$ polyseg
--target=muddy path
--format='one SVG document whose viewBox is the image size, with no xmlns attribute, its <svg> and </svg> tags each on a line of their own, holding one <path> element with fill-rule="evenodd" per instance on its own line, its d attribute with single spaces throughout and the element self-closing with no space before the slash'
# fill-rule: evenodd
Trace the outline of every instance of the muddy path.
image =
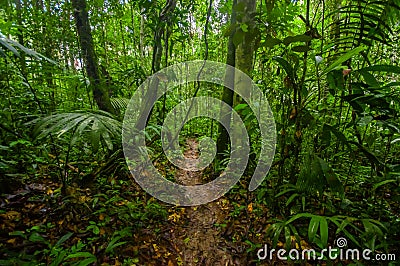
<svg viewBox="0 0 400 266">
<path fill-rule="evenodd" d="M 193 265 L 235 265 L 234 260 L 226 244 L 226 240 L 221 235 L 221 231 L 216 225 L 225 223 L 228 213 L 228 208 L 224 208 L 224 200 L 220 199 L 197 207 L 184 207 L 184 226 L 180 227 L 179 230 L 175 230 L 173 236 L 176 240 L 176 246 L 184 265 L 192 266 Z M 175 178 L 177 183 L 184 185 L 199 185 L 207 182 L 203 179 L 203 171 L 190 171 L 179 169 L 176 173 Z M 199 157 L 198 142 L 194 139 L 187 139 L 186 144 L 186 148 L 184 154 L 186 158 L 191 158 L 195 159 Z"/>
</svg>

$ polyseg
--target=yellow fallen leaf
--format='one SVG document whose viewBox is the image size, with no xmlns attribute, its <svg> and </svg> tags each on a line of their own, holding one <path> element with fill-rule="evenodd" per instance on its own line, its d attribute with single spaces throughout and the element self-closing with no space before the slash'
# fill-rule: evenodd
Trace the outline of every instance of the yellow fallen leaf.
<svg viewBox="0 0 400 266">
<path fill-rule="evenodd" d="M 9 220 L 19 220 L 21 218 L 21 214 L 15 211 L 9 211 L 3 214 L 1 214 L 1 216 Z"/>
<path fill-rule="evenodd" d="M 182 217 L 176 213 L 174 213 L 168 216 L 168 220 L 170 221 L 172 220 L 174 222 L 180 221 L 178 220 Z"/>
<path fill-rule="evenodd" d="M 248 211 L 251 213 L 253 211 L 253 207 L 251 202 L 247 207 Z"/>
<path fill-rule="evenodd" d="M 46 192 L 47 195 L 52 195 L 54 193 L 52 189 L 50 188 L 48 188 Z"/>
<path fill-rule="evenodd" d="M 155 251 L 158 252 L 159 248 L 157 245 L 158 244 L 152 244 Z"/>
<path fill-rule="evenodd" d="M 12 239 L 7 240 L 7 243 L 12 244 L 14 245 L 16 241 L 16 238 L 12 238 Z"/>
</svg>

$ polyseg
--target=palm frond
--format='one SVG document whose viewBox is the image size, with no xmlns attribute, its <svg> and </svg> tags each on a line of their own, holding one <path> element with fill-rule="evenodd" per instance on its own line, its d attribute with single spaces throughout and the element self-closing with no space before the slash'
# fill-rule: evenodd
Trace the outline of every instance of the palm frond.
<svg viewBox="0 0 400 266">
<path fill-rule="evenodd" d="M 382 1 L 370 0 L 360 0 L 356 2 L 350 1 L 348 5 L 340 7 L 329 15 L 333 20 L 332 24 L 330 24 L 330 27 L 336 27 L 336 31 L 335 42 L 338 54 L 343 53 L 350 49 L 360 46 L 362 44 L 371 45 L 373 41 L 380 43 L 387 44 L 391 34 L 393 33 L 391 26 L 393 20 L 391 17 L 396 13 L 392 11 L 395 10 L 399 11 L 400 7 L 397 0 Z M 349 42 L 349 38 L 351 38 L 351 42 Z"/>
<path fill-rule="evenodd" d="M 67 113 L 59 113 L 48 116 L 42 118 L 38 118 L 28 123 L 28 125 L 34 124 L 33 136 L 37 139 L 42 139 L 52 135 L 59 138 L 67 133 L 70 133 L 70 144 L 73 145 L 82 140 L 89 141 L 96 152 L 102 142 L 109 150 L 113 150 L 113 144 L 120 142 L 122 126 L 121 122 L 116 119 L 113 115 L 103 111 L 79 111 Z"/>
<path fill-rule="evenodd" d="M 110 98 L 111 103 L 114 109 L 118 111 L 123 112 L 127 107 L 129 103 L 130 99 L 126 98 Z"/>
<path fill-rule="evenodd" d="M 28 48 L 15 41 L 5 37 L 5 36 L 0 33 L 0 54 L 5 57 L 5 52 L 4 48 L 9 51 L 13 53 L 15 56 L 20 57 L 20 52 L 18 51 L 21 51 L 30 56 L 38 60 L 45 60 L 53 64 L 57 64 L 56 62 L 35 51 Z"/>
</svg>

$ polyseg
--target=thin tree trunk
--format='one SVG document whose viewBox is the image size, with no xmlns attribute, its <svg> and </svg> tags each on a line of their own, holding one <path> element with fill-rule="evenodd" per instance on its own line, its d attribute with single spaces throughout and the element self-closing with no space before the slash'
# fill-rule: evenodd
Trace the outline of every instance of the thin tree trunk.
<svg viewBox="0 0 400 266">
<path fill-rule="evenodd" d="M 144 19 L 145 21 L 144 16 L 145 15 L 141 14 L 140 25 L 140 32 L 139 43 L 140 57 L 143 58 L 144 56 Z"/>
<path fill-rule="evenodd" d="M 221 122 L 219 128 L 219 135 L 217 143 L 217 158 L 222 161 L 223 157 L 223 152 L 228 150 L 229 144 L 229 135 L 227 130 L 221 125 L 224 124 L 230 127 L 231 116 L 231 112 L 223 113 L 221 108 Z M 233 101 L 234 93 L 231 89 L 227 88 L 228 87 L 234 88 L 235 72 L 228 69 L 225 75 L 225 82 L 226 86 L 223 90 L 222 100 L 230 106 L 233 106 Z M 228 47 L 226 64 L 235 67 L 235 60 L 236 50 L 235 46 L 233 42 L 233 37 L 235 33 L 235 30 L 232 30 L 228 42 Z M 233 0 L 231 17 L 230 24 L 233 25 L 236 23 L 236 13 L 235 8 L 237 0 Z"/>
<path fill-rule="evenodd" d="M 102 110 L 111 113 L 115 113 L 110 101 L 108 91 L 104 84 L 102 84 L 99 72 L 97 58 L 94 49 L 94 45 L 89 22 L 88 16 L 88 12 L 86 8 L 86 0 L 72 0 L 72 4 L 74 11 L 74 16 L 78 35 L 81 48 L 81 55 L 84 61 L 87 74 L 90 81 L 90 85 L 93 92 L 93 96 L 100 110 Z"/>
<path fill-rule="evenodd" d="M 24 28 L 23 23 L 22 9 L 22 5 L 21 0 L 16 0 L 16 4 L 17 18 L 18 23 L 21 29 Z M 24 75 L 26 72 L 26 61 L 24 53 L 21 53 L 20 56 L 20 60 L 21 70 Z M 17 34 L 18 42 L 22 45 L 24 46 L 24 37 L 22 31 L 23 30 L 19 30 Z"/>
</svg>

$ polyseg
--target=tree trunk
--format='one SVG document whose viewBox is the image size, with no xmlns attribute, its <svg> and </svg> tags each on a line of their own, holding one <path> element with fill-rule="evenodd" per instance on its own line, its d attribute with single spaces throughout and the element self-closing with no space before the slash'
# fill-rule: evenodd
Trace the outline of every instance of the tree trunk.
<svg viewBox="0 0 400 266">
<path fill-rule="evenodd" d="M 17 19 L 19 25 L 21 29 L 18 31 L 17 35 L 18 41 L 21 45 L 25 46 L 24 40 L 24 36 L 22 32 L 22 28 L 24 28 L 23 23 L 22 5 L 21 0 L 16 0 L 15 3 L 16 3 Z M 26 54 L 22 53 L 20 55 L 20 65 L 23 76 L 24 75 L 26 74 L 26 62 L 25 55 Z"/>
<path fill-rule="evenodd" d="M 154 35 L 154 40 L 152 62 L 152 74 L 157 73 L 161 68 L 161 62 L 163 50 L 162 42 L 162 38 L 164 34 L 166 34 L 166 26 L 169 19 L 169 15 L 173 12 L 176 6 L 176 0 L 167 0 L 167 1 L 164 7 L 161 11 L 159 17 L 158 26 L 155 30 Z M 151 108 L 149 113 L 147 109 L 143 110 L 139 117 L 138 121 L 138 125 L 140 125 L 145 121 L 146 121 L 145 125 L 149 124 L 148 123 L 154 108 L 154 106 L 150 107 L 150 103 L 152 103 L 156 101 L 157 94 L 160 81 L 158 77 L 154 77 L 151 81 L 151 90 L 147 90 L 146 93 L 145 98 L 147 102 L 144 106 L 147 108 Z M 148 115 L 145 114 L 148 113 Z"/>
<path fill-rule="evenodd" d="M 248 31 L 244 33 L 241 28 L 234 30 L 229 37 L 228 46 L 227 64 L 237 68 L 250 76 L 253 68 L 253 59 L 255 43 L 255 27 L 254 16 L 256 4 L 256 0 L 234 0 L 232 8 L 231 25 L 233 25 L 237 23 L 246 24 Z M 241 95 L 249 96 L 249 92 L 248 88 L 252 85 L 242 80 L 239 80 L 241 75 L 235 77 L 235 74 L 228 71 L 225 77 L 225 84 L 230 84 L 231 89 L 235 85 L 235 91 L 240 92 Z M 219 159 L 223 159 L 222 153 L 228 149 L 229 139 L 229 134 L 221 124 L 219 130 L 220 133 L 218 141 L 217 150 L 219 155 Z M 241 102 L 241 99 L 229 89 L 224 88 L 222 99 L 223 101 L 233 107 L 235 105 Z M 233 38 L 235 34 L 243 34 L 243 40 L 236 48 L 233 42 Z M 228 114 L 221 114 L 221 120 L 230 126 L 231 112 Z M 238 11 L 237 9 L 240 3 L 245 9 Z"/>
<path fill-rule="evenodd" d="M 241 6 L 244 6 L 244 10 L 238 13 L 238 23 L 243 25 L 247 25 L 247 32 L 243 32 L 243 39 L 241 43 L 237 46 L 236 51 L 236 68 L 240 70 L 250 77 L 252 76 L 253 64 L 253 59 L 255 47 L 255 24 L 254 17 L 256 5 L 256 0 L 238 0 L 237 5 L 241 4 Z M 248 88 L 252 85 L 242 80 L 236 80 L 235 85 L 237 86 L 236 90 L 240 92 L 243 95 L 250 96 Z M 236 105 L 242 102 L 241 97 L 240 99 L 236 93 L 234 104 Z"/>
<path fill-rule="evenodd" d="M 96 55 L 94 49 L 94 45 L 89 22 L 88 16 L 88 12 L 86 8 L 86 0 L 72 0 L 72 4 L 74 11 L 74 16 L 78 34 L 81 51 L 81 55 L 84 61 L 87 74 L 90 81 L 90 86 L 92 90 L 94 99 L 98 105 L 99 109 L 111 113 L 115 113 L 110 101 L 108 90 L 105 85 L 105 84 L 101 82 Z"/>
<path fill-rule="evenodd" d="M 141 60 L 144 56 L 144 25 L 145 21 L 144 16 L 145 15 L 141 14 L 140 25 L 140 33 L 139 46 Z M 142 11 L 143 13 L 143 8 Z"/>
<path fill-rule="evenodd" d="M 219 128 L 219 134 L 217 144 L 217 158 L 221 161 L 223 158 L 223 152 L 228 150 L 229 145 L 229 135 L 227 130 L 221 124 L 226 124 L 229 128 L 231 117 L 231 112 L 223 113 L 221 108 L 221 122 Z M 226 64 L 235 67 L 235 62 L 236 50 L 235 46 L 233 42 L 233 37 L 235 33 L 233 29 L 229 37 Z M 222 100 L 230 106 L 233 106 L 233 102 L 234 92 L 226 87 L 223 89 Z M 225 85 L 231 88 L 234 88 L 235 72 L 227 70 L 225 74 Z M 236 23 L 236 13 L 235 9 L 237 1 L 233 0 L 231 17 L 230 20 L 230 24 L 233 25 Z"/>
</svg>

